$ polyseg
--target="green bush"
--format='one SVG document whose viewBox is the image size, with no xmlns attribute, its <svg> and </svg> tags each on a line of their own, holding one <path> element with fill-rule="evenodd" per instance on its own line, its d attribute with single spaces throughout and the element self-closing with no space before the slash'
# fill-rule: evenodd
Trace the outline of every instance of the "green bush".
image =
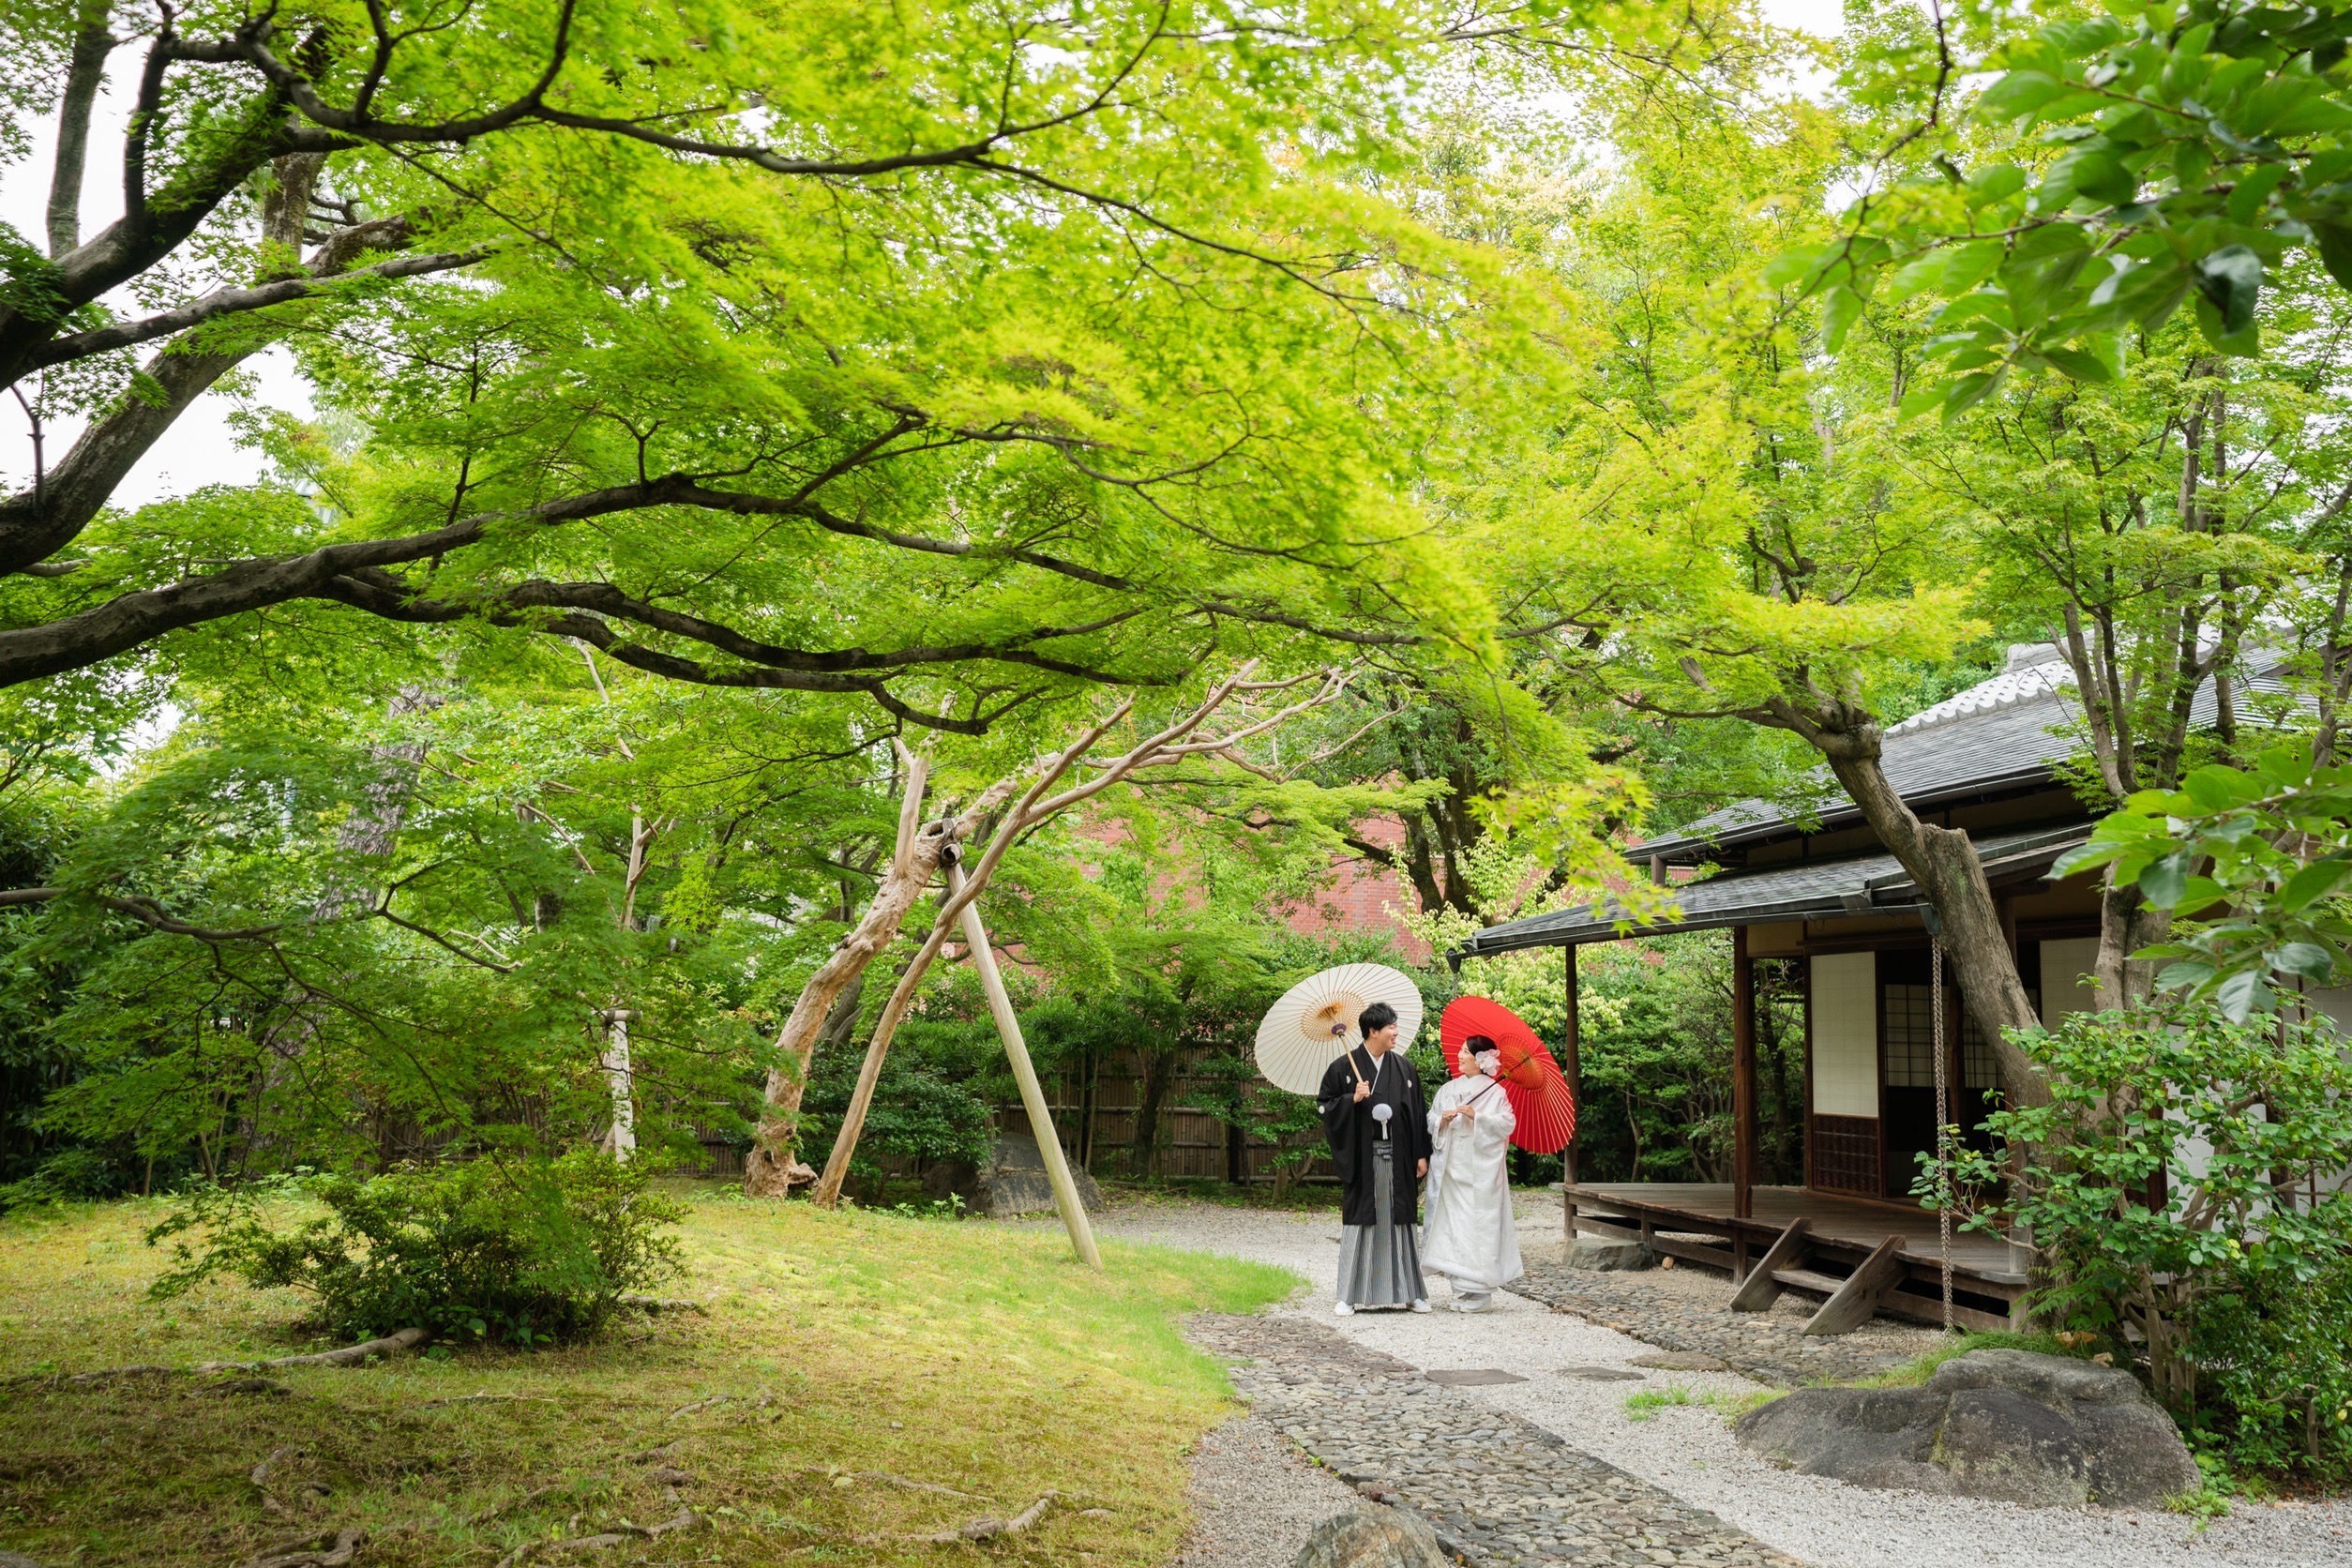
<svg viewBox="0 0 2352 1568">
<path fill-rule="evenodd" d="M 531 1344 L 579 1338 L 599 1330 L 626 1292 L 643 1289 L 678 1271 L 678 1243 L 663 1229 L 683 1216 L 683 1207 L 650 1189 L 644 1165 L 624 1166 L 590 1150 L 551 1160 L 476 1160 L 427 1168 L 409 1167 L 374 1178 L 331 1175 L 304 1184 L 330 1214 L 285 1232 L 270 1229 L 254 1200 L 254 1189 L 209 1190 L 150 1233 L 150 1243 L 202 1226 L 208 1239 L 203 1253 L 178 1244 L 178 1264 L 155 1284 L 157 1298 L 173 1296 L 213 1274 L 232 1274 L 256 1288 L 294 1287 L 315 1296 L 317 1327 L 354 1340 L 421 1325 L 439 1338 Z"/>
<path fill-rule="evenodd" d="M 2028 1226 L 2048 1281 L 2028 1306 L 2068 1328 L 2101 1335 L 2121 1364 L 2136 1364 L 2197 1447 L 2240 1471 L 2340 1477 L 2352 1472 L 2352 1194 L 2336 1185 L 2352 1165 L 2352 1065 L 2344 1038 L 2325 1024 L 2269 1018 L 2236 1024 L 2207 1005 L 2180 1004 L 2127 1013 L 2070 1016 L 2057 1032 L 2022 1034 L 2017 1043 L 2046 1069 L 2050 1104 L 1994 1113 L 1986 1125 L 2020 1155 L 2020 1180 L 1969 1224 L 1996 1230 L 2013 1220 Z M 1965 1184 L 1989 1193 L 2003 1175 L 1996 1156 L 1964 1153 Z"/>
</svg>

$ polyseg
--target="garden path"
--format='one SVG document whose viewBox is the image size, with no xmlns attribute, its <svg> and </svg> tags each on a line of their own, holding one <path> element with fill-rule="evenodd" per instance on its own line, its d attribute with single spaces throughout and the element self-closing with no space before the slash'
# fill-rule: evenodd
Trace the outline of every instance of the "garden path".
<svg viewBox="0 0 2352 1568">
<path fill-rule="evenodd" d="M 1766 1386 L 1731 1372 L 1661 1372 L 1630 1364 L 1657 1346 L 1517 1295 L 1498 1295 L 1499 1310 L 1469 1318 L 1443 1311 L 1444 1286 L 1435 1284 L 1438 1313 L 1332 1315 L 1337 1229 L 1335 1214 L 1253 1210 L 1187 1202 L 1123 1202 L 1096 1223 L 1100 1234 L 1279 1263 L 1308 1279 L 1308 1289 L 1275 1314 L 1424 1371 L 1501 1367 L 1524 1376 L 1526 1382 L 1443 1390 L 1444 1400 L 1468 1402 L 1559 1438 L 1568 1451 L 1598 1460 L 1776 1549 L 1825 1568 L 2352 1568 L 2352 1504 L 2248 1505 L 2200 1531 L 2190 1518 L 2163 1513 L 2035 1511 L 1997 1503 L 1863 1489 L 1777 1470 L 1734 1444 L 1719 1405 L 1666 1406 L 1635 1420 L 1626 1400 L 1636 1390 L 1736 1401 Z M 1671 1298 L 1681 1310 L 1721 1311 L 1728 1282 L 1704 1270 L 1642 1275 L 1642 1297 Z M 1533 1268 L 1559 1259 L 1558 1200 L 1530 1193 L 1519 1203 L 1523 1246 Z M 1632 1328 L 1641 1326 L 1637 1312 L 1621 1308 L 1609 1316 Z M 1289 1560 L 1270 1540 L 1264 1561 Z M 1889 1324 L 1883 1332 L 1908 1336 L 1919 1332 Z M 1591 1372 L 1640 1375 L 1592 1380 Z"/>
</svg>

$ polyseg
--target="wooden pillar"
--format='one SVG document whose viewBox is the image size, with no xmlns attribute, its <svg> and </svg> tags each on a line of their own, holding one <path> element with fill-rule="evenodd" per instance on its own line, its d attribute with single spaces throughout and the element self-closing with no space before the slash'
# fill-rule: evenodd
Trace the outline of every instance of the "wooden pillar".
<svg viewBox="0 0 2352 1568">
<path fill-rule="evenodd" d="M 1746 927 L 1733 927 L 1733 1039 L 1734 1214 L 1737 1218 L 1752 1218 L 1756 1146 L 1757 1116 L 1754 972 L 1749 951 L 1749 934 Z"/>
<path fill-rule="evenodd" d="M 1104 1266 L 1036 1074 L 975 901 L 966 903 L 961 912 L 961 927 L 972 961 L 999 1031 L 1037 1144 L 1075 1252 L 1085 1264 L 1099 1272 Z M 950 862 L 946 873 L 950 896 L 962 890 L 964 878 L 961 867 Z"/>
<path fill-rule="evenodd" d="M 1585 1109 L 1581 1091 L 1579 1051 L 1580 1032 L 1578 996 L 1577 946 L 1571 944 L 1564 946 L 1564 1017 L 1560 1064 L 1581 1131 Z M 1565 1243 L 1573 1245 L 1576 1238 L 1577 1205 L 1573 1190 L 1578 1183 L 1578 1139 L 1574 1136 L 1562 1151 L 1564 1185 L 1571 1190 L 1563 1195 L 1563 1223 Z"/>
</svg>

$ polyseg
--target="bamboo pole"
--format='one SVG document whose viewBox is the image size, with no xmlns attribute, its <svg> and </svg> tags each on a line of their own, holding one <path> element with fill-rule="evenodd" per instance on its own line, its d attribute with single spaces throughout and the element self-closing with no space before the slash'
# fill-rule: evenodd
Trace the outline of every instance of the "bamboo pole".
<svg viewBox="0 0 2352 1568">
<path fill-rule="evenodd" d="M 1100 1272 L 1104 1266 L 1086 1214 L 1052 1123 L 1050 1114 L 974 899 L 966 903 L 961 912 L 961 928 L 1005 1048 L 1030 1123 L 1075 1251 L 1087 1265 Z M 965 876 L 960 866 L 952 864 L 946 868 L 951 897 L 960 893 Z"/>
</svg>

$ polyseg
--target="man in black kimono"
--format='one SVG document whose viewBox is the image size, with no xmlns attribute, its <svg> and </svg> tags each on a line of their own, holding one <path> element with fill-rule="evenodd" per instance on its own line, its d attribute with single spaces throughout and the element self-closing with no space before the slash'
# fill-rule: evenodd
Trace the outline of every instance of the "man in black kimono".
<svg viewBox="0 0 2352 1568">
<path fill-rule="evenodd" d="M 1397 1018 L 1394 1008 L 1377 1002 L 1364 1009 L 1358 1021 L 1364 1043 L 1331 1063 L 1318 1093 L 1318 1104 L 1344 1195 L 1336 1312 L 1344 1317 L 1360 1308 L 1410 1308 L 1428 1312 L 1415 1234 L 1420 1179 L 1425 1177 L 1431 1146 L 1423 1085 L 1396 1043 Z"/>
</svg>

